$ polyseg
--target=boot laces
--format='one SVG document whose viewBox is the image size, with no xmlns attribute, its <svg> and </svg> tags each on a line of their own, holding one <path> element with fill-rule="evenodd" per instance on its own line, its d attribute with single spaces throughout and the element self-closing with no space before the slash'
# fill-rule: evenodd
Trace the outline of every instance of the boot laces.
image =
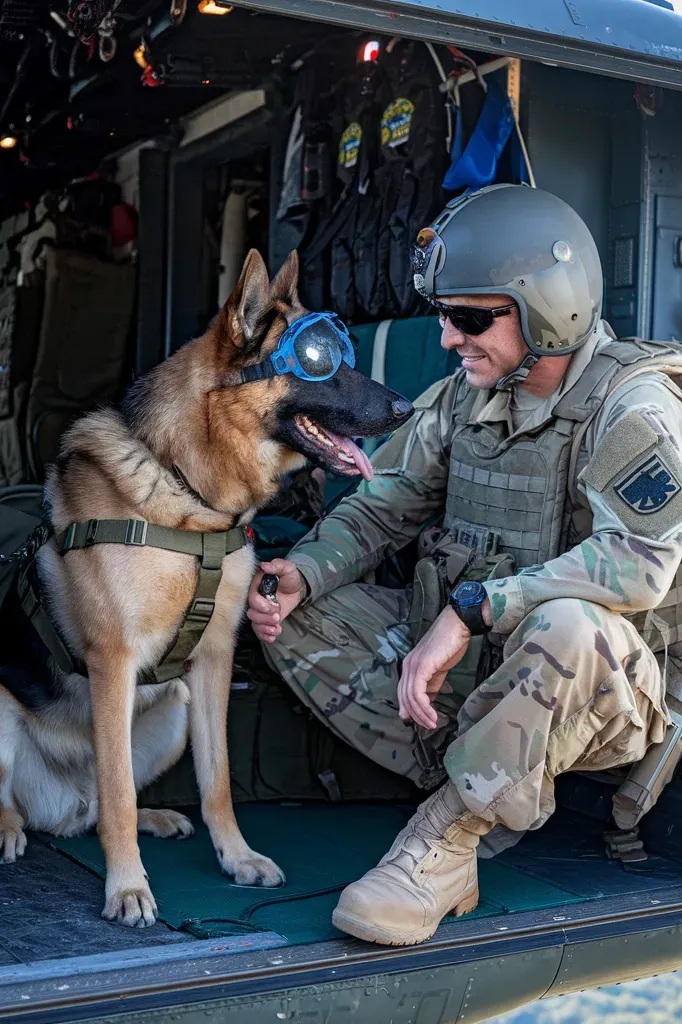
<svg viewBox="0 0 682 1024">
<path fill-rule="evenodd" d="M 456 820 L 458 813 L 455 809 L 448 806 L 448 787 L 446 783 L 422 805 L 422 814 L 419 823 L 419 834 L 428 841 L 444 843 L 445 839 L 445 834 Z"/>
<path fill-rule="evenodd" d="M 455 811 L 448 809 L 445 785 L 424 802 L 407 825 L 399 835 L 394 846 L 395 852 L 390 851 L 381 863 L 391 862 L 411 873 L 430 850 L 432 844 L 442 845 L 446 843 L 445 833 L 455 819 Z"/>
</svg>

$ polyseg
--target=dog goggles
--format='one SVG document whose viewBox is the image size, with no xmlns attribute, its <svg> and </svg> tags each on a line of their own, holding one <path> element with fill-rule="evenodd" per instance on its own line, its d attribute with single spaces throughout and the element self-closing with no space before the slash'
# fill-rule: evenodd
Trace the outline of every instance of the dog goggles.
<svg viewBox="0 0 682 1024">
<path fill-rule="evenodd" d="M 338 370 L 342 362 L 346 362 L 351 368 L 355 366 L 355 352 L 346 326 L 334 312 L 320 312 L 308 314 L 295 321 L 284 331 L 274 352 L 261 362 L 241 370 L 241 379 L 244 383 L 262 380 L 278 375 L 290 373 L 305 381 L 320 382 L 331 378 Z"/>
<path fill-rule="evenodd" d="M 479 336 L 492 327 L 496 318 L 509 315 L 515 307 L 515 303 L 499 307 L 452 306 L 441 302 L 431 300 L 431 303 L 438 312 L 442 320 L 447 320 L 457 329 L 469 336 Z"/>
</svg>

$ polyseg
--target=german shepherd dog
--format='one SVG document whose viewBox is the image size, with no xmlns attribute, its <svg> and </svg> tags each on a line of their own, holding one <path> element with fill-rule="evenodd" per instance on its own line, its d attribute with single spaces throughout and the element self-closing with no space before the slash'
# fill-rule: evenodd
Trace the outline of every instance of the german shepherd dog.
<svg viewBox="0 0 682 1024">
<path fill-rule="evenodd" d="M 106 860 L 104 918 L 139 928 L 154 923 L 157 910 L 138 849 L 137 831 L 164 837 L 188 837 L 193 826 L 175 811 L 137 809 L 136 792 L 175 764 L 190 737 L 204 819 L 223 871 L 240 885 L 280 886 L 285 878 L 273 861 L 250 850 L 239 830 L 232 809 L 226 731 L 233 651 L 256 561 L 251 544 L 224 557 L 214 612 L 183 676 L 166 683 L 143 683 L 145 669 L 158 663 L 173 641 L 194 595 L 199 563 L 195 556 L 157 548 L 104 544 L 58 553 L 68 525 L 94 518 L 143 519 L 154 525 L 210 533 L 245 524 L 276 494 L 280 477 L 310 461 L 344 475 L 371 475 L 368 461 L 348 438 L 385 435 L 410 417 L 413 407 L 399 395 L 355 371 L 346 362 L 324 382 L 305 381 L 289 374 L 237 385 L 238 372 L 270 355 L 287 327 L 306 313 L 297 296 L 298 258 L 293 252 L 271 284 L 262 257 L 251 251 L 234 292 L 207 331 L 135 383 L 120 406 L 92 412 L 74 424 L 64 436 L 61 453 L 46 482 L 46 504 L 55 536 L 38 552 L 38 575 L 47 612 L 74 656 L 84 661 L 88 676 L 62 673 L 50 659 L 50 683 L 43 701 L 22 692 L 21 685 L 0 684 L 0 854 L 9 863 L 26 850 L 25 827 L 69 837 L 97 825 Z"/>
</svg>

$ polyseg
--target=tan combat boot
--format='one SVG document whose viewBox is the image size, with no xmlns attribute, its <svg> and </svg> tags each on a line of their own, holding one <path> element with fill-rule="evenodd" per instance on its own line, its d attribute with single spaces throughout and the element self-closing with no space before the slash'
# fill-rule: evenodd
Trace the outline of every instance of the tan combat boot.
<svg viewBox="0 0 682 1024">
<path fill-rule="evenodd" d="M 480 836 L 493 826 L 467 812 L 454 786 L 449 781 L 421 805 L 378 865 L 344 890 L 332 918 L 334 925 L 339 929 L 361 939 L 387 945 L 405 945 L 423 942 L 434 934 L 442 918 L 453 909 L 458 917 L 477 907 L 479 897 L 477 876 L 476 851 Z"/>
</svg>

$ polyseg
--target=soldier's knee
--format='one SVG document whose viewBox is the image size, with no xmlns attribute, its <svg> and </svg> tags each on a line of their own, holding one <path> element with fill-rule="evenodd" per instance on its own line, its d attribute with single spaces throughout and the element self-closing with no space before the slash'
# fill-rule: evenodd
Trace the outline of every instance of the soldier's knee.
<svg viewBox="0 0 682 1024">
<path fill-rule="evenodd" d="M 261 646 L 267 662 L 277 671 L 281 673 L 282 663 L 291 660 L 292 652 L 297 649 L 300 643 L 310 632 L 307 626 L 304 609 L 295 609 L 281 624 L 281 631 L 273 642 L 261 642 Z"/>
<path fill-rule="evenodd" d="M 330 614 L 328 598 L 323 598 L 314 604 L 296 607 L 281 623 L 281 631 L 273 644 L 262 644 L 268 661 L 275 666 L 299 657 L 307 659 L 311 656 L 316 661 L 321 651 L 327 652 L 347 648 L 349 641 L 348 632 L 335 615 Z"/>
</svg>

